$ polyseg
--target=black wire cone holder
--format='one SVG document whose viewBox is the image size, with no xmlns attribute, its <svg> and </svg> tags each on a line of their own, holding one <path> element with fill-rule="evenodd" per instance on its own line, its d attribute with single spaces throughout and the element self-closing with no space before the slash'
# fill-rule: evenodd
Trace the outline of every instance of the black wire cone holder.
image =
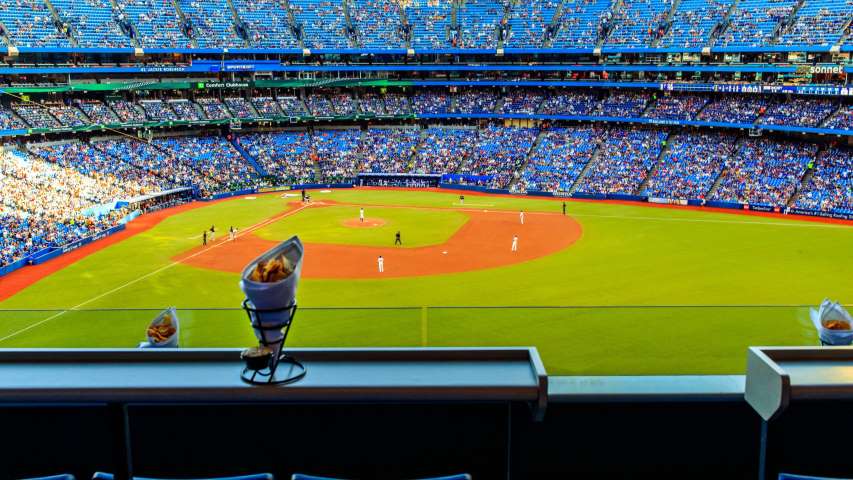
<svg viewBox="0 0 853 480">
<path fill-rule="evenodd" d="M 285 353 L 283 348 L 290 328 L 296 313 L 297 307 L 296 302 L 282 308 L 270 309 L 259 309 L 250 307 L 248 298 L 241 304 L 248 316 L 252 327 L 261 333 L 260 345 L 272 348 L 274 352 L 280 352 L 270 356 L 268 364 L 259 369 L 254 369 L 249 366 L 244 367 L 241 373 L 242 380 L 250 384 L 265 385 L 281 385 L 295 382 L 303 378 L 308 371 L 302 363 Z M 290 312 L 287 320 L 280 325 L 272 326 L 263 326 L 258 322 L 259 313 L 279 313 L 282 312 Z M 269 340 L 266 332 L 281 331 L 283 335 L 281 339 L 276 341 Z"/>
</svg>

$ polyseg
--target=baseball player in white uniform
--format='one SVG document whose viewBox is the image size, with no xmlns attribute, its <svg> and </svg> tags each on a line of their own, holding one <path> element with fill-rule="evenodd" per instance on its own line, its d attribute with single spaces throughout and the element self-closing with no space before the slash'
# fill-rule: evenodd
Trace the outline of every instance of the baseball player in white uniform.
<svg viewBox="0 0 853 480">
<path fill-rule="evenodd" d="M 513 237 L 511 249 L 512 252 L 517 252 L 518 248 L 518 239 L 517 235 L 514 235 Z"/>
<path fill-rule="evenodd" d="M 524 212 L 525 211 L 521 210 L 519 216 L 520 214 L 520 222 L 523 226 L 524 222 Z"/>
<path fill-rule="evenodd" d="M 384 258 L 380 255 L 378 258 L 378 269 L 379 273 L 384 273 Z"/>
<path fill-rule="evenodd" d="M 360 208 L 359 219 L 360 217 L 360 222 L 364 222 L 364 207 Z"/>
</svg>

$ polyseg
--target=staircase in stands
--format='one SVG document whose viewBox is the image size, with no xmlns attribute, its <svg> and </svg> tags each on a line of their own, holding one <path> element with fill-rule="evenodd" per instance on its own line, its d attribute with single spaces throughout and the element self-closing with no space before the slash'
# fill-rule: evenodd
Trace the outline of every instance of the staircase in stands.
<svg viewBox="0 0 853 480">
<path fill-rule="evenodd" d="M 661 150 L 654 165 L 648 170 L 645 179 L 638 186 L 634 193 L 636 195 L 640 195 L 647 186 L 650 180 L 656 175 L 657 171 L 669 152 L 671 147 L 670 142 L 674 135 L 671 130 L 667 135 L 664 146 Z"/>
</svg>

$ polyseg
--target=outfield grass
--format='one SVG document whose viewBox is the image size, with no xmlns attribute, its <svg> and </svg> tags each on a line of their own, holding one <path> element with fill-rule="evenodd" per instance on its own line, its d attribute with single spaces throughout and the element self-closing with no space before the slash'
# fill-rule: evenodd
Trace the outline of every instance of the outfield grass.
<svg viewBox="0 0 853 480">
<path fill-rule="evenodd" d="M 571 201 L 568 210 L 583 226 L 583 236 L 572 247 L 547 257 L 501 268 L 427 277 L 373 280 L 302 280 L 299 293 L 300 311 L 292 335 L 293 346 L 536 345 L 552 374 L 665 374 L 736 373 L 745 370 L 745 346 L 759 344 L 794 345 L 816 343 L 805 308 L 754 307 L 726 308 L 648 308 L 657 305 L 812 305 L 827 297 L 853 303 L 853 228 L 847 226 L 689 210 Z M 216 203 L 169 218 L 151 230 L 96 253 L 39 282 L 1 303 L 0 309 L 43 309 L 160 308 L 173 305 L 183 309 L 237 307 L 242 298 L 236 274 L 175 265 L 171 258 L 198 245 L 200 232 L 215 223 L 221 233 L 233 224 L 243 230 L 285 210 L 285 200 L 276 195 L 260 195 L 255 200 L 237 199 Z M 356 206 L 308 209 L 258 230 L 260 236 L 276 240 L 297 233 L 309 242 L 386 246 L 397 229 L 403 230 L 409 246 L 443 243 L 466 219 L 453 209 L 459 194 L 420 192 L 341 190 L 328 194 L 316 193 L 313 198 L 366 206 L 367 216 L 386 219 L 386 226 L 374 229 L 353 229 L 341 226 L 347 217 L 358 218 Z M 0 347 L 37 346 L 136 346 L 152 312 L 138 312 L 0 313 Z M 243 311 L 186 311 L 181 312 L 184 346 L 245 346 L 253 341 Z M 467 196 L 466 207 L 559 213 L 561 203 L 543 199 Z M 644 308 L 523 308 L 517 309 L 433 307 L 556 306 L 629 306 Z M 403 309 L 315 310 L 311 307 L 389 307 L 412 307 Z M 442 207 L 446 210 L 382 208 L 374 206 Z"/>
</svg>

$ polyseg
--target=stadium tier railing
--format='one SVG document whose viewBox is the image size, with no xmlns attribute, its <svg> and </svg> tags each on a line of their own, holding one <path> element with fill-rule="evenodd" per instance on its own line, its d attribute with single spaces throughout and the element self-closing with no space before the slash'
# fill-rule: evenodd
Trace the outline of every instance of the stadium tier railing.
<svg viewBox="0 0 853 480">
<path fill-rule="evenodd" d="M 819 344 L 806 306 L 603 306 L 423 307 L 299 308 L 288 342 L 291 347 L 326 348 L 509 346 L 532 345 L 537 347 L 550 373 L 560 375 L 659 375 L 682 374 L 743 374 L 746 349 L 752 345 L 807 346 Z M 149 322 L 159 313 L 160 309 L 70 309 L 66 310 L 0 310 L 0 348 L 133 348 L 146 340 L 145 332 Z M 257 343 L 243 309 L 177 309 L 180 326 L 180 347 L 185 348 L 231 348 L 252 346 Z"/>
</svg>

